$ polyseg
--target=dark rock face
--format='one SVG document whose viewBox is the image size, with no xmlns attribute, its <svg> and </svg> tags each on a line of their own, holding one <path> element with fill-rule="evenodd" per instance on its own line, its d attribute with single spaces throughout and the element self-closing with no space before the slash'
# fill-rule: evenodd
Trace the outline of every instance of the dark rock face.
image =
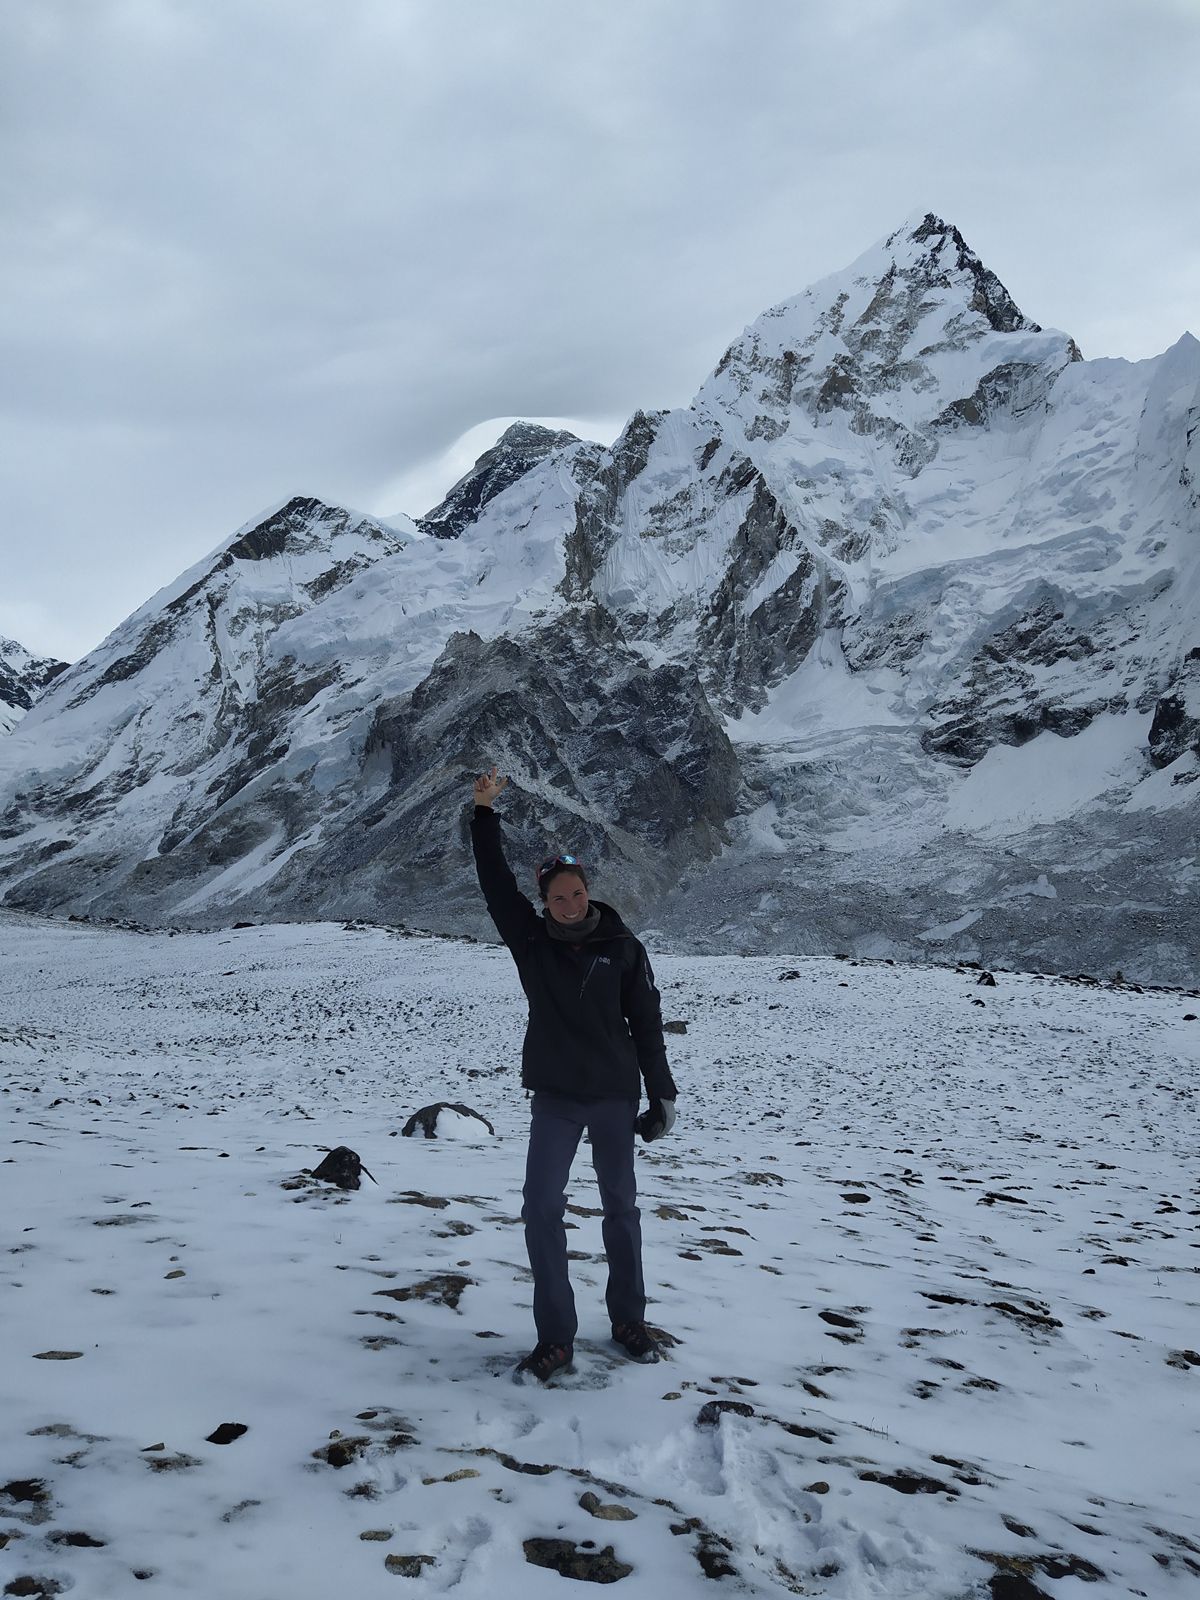
<svg viewBox="0 0 1200 1600">
<path fill-rule="evenodd" d="M 928 213 L 914 232 L 913 238 L 919 242 L 950 240 L 956 249 L 956 267 L 970 273 L 975 284 L 970 307 L 985 316 L 993 329 L 1001 332 L 1028 331 L 1039 332 L 1040 326 L 1025 318 L 996 275 L 986 268 L 970 248 L 957 228 L 947 224 L 932 213 Z"/>
<path fill-rule="evenodd" d="M 1181 671 L 1169 691 L 1157 700 L 1148 737 L 1151 761 L 1156 768 L 1166 767 L 1190 750 L 1200 757 L 1200 647 L 1188 651 Z"/>
<path fill-rule="evenodd" d="M 534 424 L 519 422 L 509 427 L 495 445 L 478 458 L 470 472 L 454 485 L 440 504 L 417 521 L 425 534 L 442 539 L 457 538 L 466 527 L 473 523 L 490 500 L 515 483 L 553 451 L 579 442 L 574 435 L 564 431 L 556 432 Z"/>
<path fill-rule="evenodd" d="M 1028 412 L 1046 405 L 1052 385 L 1052 375 L 1040 367 L 1019 363 L 1008 363 L 994 369 L 985 375 L 971 395 L 955 401 L 933 421 L 934 430 L 950 432 L 962 427 L 986 427 L 1005 417 L 1020 418 Z"/>
<path fill-rule="evenodd" d="M 334 561 L 315 586 L 318 596 L 342 585 L 369 566 L 371 561 L 400 547 L 404 541 L 385 525 L 307 497 L 295 497 L 277 512 L 227 545 L 186 590 L 168 600 L 132 641 L 132 646 L 108 664 L 102 673 L 90 679 L 68 703 L 71 708 L 82 704 L 108 685 L 129 681 L 141 673 L 200 619 L 213 653 L 212 674 L 218 682 L 222 675 L 218 620 L 222 607 L 221 574 L 229 576 L 236 562 L 263 563 L 280 556 L 305 556 L 327 548 L 333 550 L 341 536 L 357 537 L 375 548 L 370 558 L 363 555 L 340 562 Z M 275 625 L 308 609 L 298 594 L 290 600 L 278 599 L 270 607 L 270 622 Z"/>
<path fill-rule="evenodd" d="M 1076 683 L 1064 694 L 1059 684 L 1042 669 L 1084 661 L 1097 654 L 1097 643 L 1068 619 L 1061 607 L 1066 601 L 1051 592 L 1044 595 L 1011 624 L 988 636 L 964 672 L 960 693 L 933 706 L 921 741 L 928 751 L 965 764 L 974 764 L 996 743 L 1020 745 L 1048 730 L 1068 738 L 1082 731 L 1098 714 L 1126 709 L 1122 695 L 1080 697 Z"/>
<path fill-rule="evenodd" d="M 329 595 L 402 547 L 404 541 L 383 523 L 299 497 L 233 540 L 157 608 L 136 614 L 89 658 L 57 678 L 38 709 L 38 717 L 112 701 L 112 691 L 155 672 L 187 709 L 169 730 L 155 723 L 155 694 L 131 686 L 127 705 L 85 752 L 65 783 L 31 771 L 0 814 L 0 837 L 12 837 L 48 818 L 66 834 L 20 859 L 24 879 L 8 891 L 11 903 L 52 911 L 84 899 L 95 912 L 136 903 L 148 911 L 183 886 L 235 862 L 273 837 L 291 837 L 308 811 L 301 781 L 277 779 L 298 717 L 316 696 L 339 681 L 343 668 L 337 658 L 303 669 L 289 656 L 271 661 L 268 646 L 273 633 L 316 603 L 292 575 L 306 570 L 315 575 L 309 587 Z M 94 830 L 103 830 L 139 790 L 156 779 L 169 797 L 156 811 L 161 831 L 153 841 L 133 841 L 128 850 L 85 848 Z M 266 790 L 260 805 L 232 805 L 258 784 Z"/>
<path fill-rule="evenodd" d="M 761 478 L 757 478 L 753 500 L 736 536 L 728 566 L 697 632 L 714 693 L 729 710 L 760 709 L 770 689 L 793 671 L 806 658 L 821 630 L 840 618 L 845 584 L 798 539 L 796 531 Z M 796 549 L 796 568 L 788 579 L 752 609 L 747 601 L 753 589 L 778 555 Z"/>
<path fill-rule="evenodd" d="M 569 613 L 543 632 L 484 641 L 472 634 L 455 635 L 413 695 L 378 709 L 363 760 L 388 765 L 388 786 L 293 870 L 322 904 L 339 894 L 338 885 L 370 873 L 386 903 L 411 911 L 413 905 L 476 907 L 477 891 L 462 879 L 470 858 L 463 802 L 481 750 L 489 753 L 515 780 L 505 805 L 505 840 L 520 881 L 521 866 L 562 848 L 581 855 L 598 874 L 602 898 L 619 891 L 621 907 L 642 904 L 654 889 L 721 847 L 724 825 L 739 804 L 740 776 L 733 750 L 695 675 L 676 665 L 652 666 L 624 641 L 608 613 L 594 606 Z M 286 868 L 279 887 L 288 894 L 293 883 Z"/>
<path fill-rule="evenodd" d="M 575 526 L 565 540 L 566 574 L 560 589 L 567 599 L 585 603 L 591 598 L 593 581 L 617 534 L 621 500 L 626 490 L 645 469 L 664 414 L 639 412 L 634 415 L 608 453 L 586 464 L 592 469 L 586 474 L 577 506 Z"/>
</svg>

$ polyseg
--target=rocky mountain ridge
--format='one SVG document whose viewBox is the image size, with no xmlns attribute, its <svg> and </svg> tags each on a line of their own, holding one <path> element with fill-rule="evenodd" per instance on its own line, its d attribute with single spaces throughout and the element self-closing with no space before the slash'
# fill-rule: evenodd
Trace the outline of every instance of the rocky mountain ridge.
<svg viewBox="0 0 1200 1600">
<path fill-rule="evenodd" d="M 54 658 L 36 656 L 17 641 L 0 635 L 0 735 L 10 732 L 32 707 L 37 697 L 56 676 L 67 669 L 67 663 Z"/>
<path fill-rule="evenodd" d="M 572 847 L 596 865 L 607 893 L 669 942 L 694 948 L 853 949 L 862 954 L 965 954 L 1054 969 L 1106 966 L 1182 982 L 1198 968 L 1195 833 L 1200 745 L 1200 346 L 1190 335 L 1150 362 L 1084 360 L 1071 338 L 1032 323 L 951 226 L 929 215 L 907 224 L 848 268 L 761 316 L 729 347 L 688 408 L 635 416 L 610 449 L 522 423 L 508 431 L 426 518 L 383 522 L 300 499 L 239 533 L 59 679 L 0 751 L 0 887 L 9 906 L 204 923 L 240 916 L 374 916 L 484 933 L 465 846 L 465 776 L 490 758 L 514 775 L 507 818 L 516 859 Z"/>
</svg>

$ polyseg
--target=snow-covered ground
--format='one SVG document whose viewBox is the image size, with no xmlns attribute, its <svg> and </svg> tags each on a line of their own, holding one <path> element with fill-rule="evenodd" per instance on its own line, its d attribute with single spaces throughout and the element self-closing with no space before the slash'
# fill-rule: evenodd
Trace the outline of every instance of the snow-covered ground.
<svg viewBox="0 0 1200 1600">
<path fill-rule="evenodd" d="M 650 1320 L 676 1340 L 661 1366 L 630 1365 L 607 1340 L 598 1203 L 584 1152 L 570 1192 L 580 1331 L 575 1374 L 544 1390 L 512 1383 L 511 1366 L 533 1340 L 519 1211 L 527 1111 L 516 1073 L 523 1004 L 502 950 L 320 924 L 171 937 L 46 923 L 0 915 L 0 1045 L 4 1153 L 0 1161 L 0 1585 L 6 1594 L 281 1600 L 455 1590 L 466 1597 L 570 1593 L 551 1561 L 641 1596 L 735 1593 L 882 1597 L 1185 1596 L 1200 1577 L 1200 1254 L 1195 1108 L 1200 1004 L 1193 997 L 1002 974 L 986 988 L 972 971 L 825 960 L 656 958 L 667 1017 L 688 1023 L 668 1044 L 681 1091 L 677 1131 L 639 1154 Z M 285 1183 L 341 1142 L 356 1148 L 379 1181 L 354 1193 Z M 409 1114 L 434 1100 L 463 1101 L 495 1124 L 459 1123 L 456 1138 L 401 1138 Z M 226 1422 L 247 1430 L 225 1445 L 208 1440 Z"/>
</svg>

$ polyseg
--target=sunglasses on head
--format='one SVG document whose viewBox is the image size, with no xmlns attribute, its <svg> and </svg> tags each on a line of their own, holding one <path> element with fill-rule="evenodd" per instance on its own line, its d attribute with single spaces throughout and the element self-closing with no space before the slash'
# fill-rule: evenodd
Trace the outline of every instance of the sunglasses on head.
<svg viewBox="0 0 1200 1600">
<path fill-rule="evenodd" d="M 577 856 L 570 854 L 560 854 L 543 861 L 537 869 L 536 877 L 539 883 L 548 875 L 561 867 L 582 867 L 583 863 Z"/>
</svg>

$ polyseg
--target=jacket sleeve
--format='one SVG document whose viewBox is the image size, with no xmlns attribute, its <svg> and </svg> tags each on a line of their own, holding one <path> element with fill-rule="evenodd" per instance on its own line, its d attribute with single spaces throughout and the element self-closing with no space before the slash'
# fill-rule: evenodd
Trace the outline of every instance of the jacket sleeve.
<svg viewBox="0 0 1200 1600">
<path fill-rule="evenodd" d="M 661 1014 L 661 1001 L 648 956 L 643 946 L 638 941 L 635 960 L 622 976 L 622 1007 L 635 1044 L 639 1065 L 646 1087 L 650 1100 L 676 1099 L 676 1089 L 667 1061 Z"/>
<path fill-rule="evenodd" d="M 476 806 L 471 824 L 472 843 L 479 882 L 491 917 L 504 943 L 514 952 L 536 928 L 539 919 L 531 902 L 520 890 L 504 855 L 500 820 L 491 808 Z"/>
</svg>

